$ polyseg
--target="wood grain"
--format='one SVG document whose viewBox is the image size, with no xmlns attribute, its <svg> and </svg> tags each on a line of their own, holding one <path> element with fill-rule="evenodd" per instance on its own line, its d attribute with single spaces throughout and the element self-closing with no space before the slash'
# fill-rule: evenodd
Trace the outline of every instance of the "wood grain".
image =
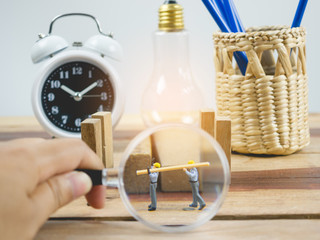
<svg viewBox="0 0 320 240">
<path fill-rule="evenodd" d="M 124 221 L 117 222 L 103 221 L 48 221 L 42 228 L 34 240 L 54 240 L 58 239 L 79 240 L 90 240 L 94 239 L 99 240 L 111 239 L 124 240 L 135 240 L 152 239 L 156 240 L 163 239 L 190 240 L 199 239 L 203 240 L 210 239 L 223 239 L 233 240 L 244 239 L 248 240 L 253 239 L 299 239 L 318 240 L 320 232 L 320 220 L 252 220 L 250 221 L 212 221 L 190 232 L 184 233 L 165 233 L 156 231 L 148 228 L 138 222 Z"/>
<path fill-rule="evenodd" d="M 278 189 L 248 189 L 248 183 L 245 183 L 246 187 L 240 190 L 239 186 L 234 191 L 232 185 L 226 199 L 218 213 L 215 219 L 268 219 L 271 215 L 273 219 L 282 219 L 285 215 L 289 218 L 315 218 L 320 219 L 320 189 L 301 189 L 292 187 L 291 189 L 278 188 Z M 108 190 L 105 208 L 100 210 L 93 209 L 87 206 L 85 198 L 79 198 L 68 205 L 60 209 L 50 217 L 52 218 L 69 219 L 90 218 L 104 220 L 124 220 L 132 218 L 130 214 L 126 209 L 121 199 L 117 190 Z"/>
<path fill-rule="evenodd" d="M 230 187 L 230 191 L 256 190 L 259 189 L 320 189 L 320 170 L 319 166 L 314 168 L 283 169 L 281 170 L 264 170 L 260 171 L 240 172 L 232 172 L 232 183 Z"/>
</svg>

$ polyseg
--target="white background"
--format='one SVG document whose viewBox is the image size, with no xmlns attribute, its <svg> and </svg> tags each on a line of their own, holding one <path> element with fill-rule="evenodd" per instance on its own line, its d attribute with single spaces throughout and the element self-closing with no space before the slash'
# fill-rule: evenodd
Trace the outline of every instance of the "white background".
<svg viewBox="0 0 320 240">
<path fill-rule="evenodd" d="M 44 0 L 30 0 L 26 1 L 16 0 L 2 1 L 0 12 L 0 44 L 1 48 L 0 61 L 0 116 L 6 116 L 33 115 L 31 104 L 31 90 L 38 67 L 31 62 L 30 55 L 30 49 L 37 39 L 38 32 L 47 33 L 52 19 L 58 15 L 71 12 L 82 12 L 91 14 L 98 18 L 104 32 L 113 31 L 115 38 L 123 47 L 125 56 L 123 62 L 116 66 L 123 82 L 126 99 L 125 113 L 139 113 L 141 95 L 151 73 L 153 64 L 153 51 L 152 34 L 157 28 L 157 10 L 164 0 L 56 0 L 52 1 Z M 185 27 L 190 33 L 190 61 L 195 79 L 203 90 L 207 99 L 207 105 L 210 107 L 214 106 L 214 74 L 212 33 L 219 29 L 203 5 L 201 0 L 180 0 L 179 3 L 185 8 Z M 268 25 L 290 25 L 299 0 L 234 0 L 245 27 Z M 319 62 L 320 54 L 319 33 L 320 1 L 310 0 L 302 24 L 307 30 L 307 70 L 309 77 L 309 112 L 320 112 L 320 93 Z M 53 33 L 62 36 L 70 42 L 77 41 L 84 41 L 97 32 L 96 27 L 92 20 L 79 17 L 75 18 L 69 17 L 57 21 L 54 26 Z"/>
</svg>

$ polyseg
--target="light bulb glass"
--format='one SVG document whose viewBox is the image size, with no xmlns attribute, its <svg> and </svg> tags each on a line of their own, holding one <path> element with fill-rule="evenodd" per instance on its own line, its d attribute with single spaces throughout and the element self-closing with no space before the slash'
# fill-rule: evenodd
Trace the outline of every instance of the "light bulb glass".
<svg viewBox="0 0 320 240">
<path fill-rule="evenodd" d="M 204 97 L 202 93 L 194 80 L 189 63 L 188 44 L 189 33 L 183 29 L 178 31 L 156 31 L 154 34 L 154 68 L 149 82 L 142 97 L 141 110 L 142 118 L 147 126 L 152 126 L 163 123 L 175 123 L 198 124 L 199 110 L 204 107 Z"/>
</svg>

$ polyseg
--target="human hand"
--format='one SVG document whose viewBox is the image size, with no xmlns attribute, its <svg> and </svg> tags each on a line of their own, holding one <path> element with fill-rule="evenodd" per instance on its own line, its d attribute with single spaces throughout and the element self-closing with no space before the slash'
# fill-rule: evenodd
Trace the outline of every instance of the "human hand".
<svg viewBox="0 0 320 240">
<path fill-rule="evenodd" d="M 19 139 L 6 142 L 0 142 L 0 228 L 1 238 L 13 240 L 18 239 L 32 239 L 42 225 L 53 212 L 75 199 L 86 194 L 87 201 L 93 208 L 101 208 L 104 206 L 105 192 L 105 186 L 96 186 L 92 189 L 92 183 L 89 177 L 85 173 L 71 171 L 77 168 L 102 169 L 103 165 L 101 161 L 97 156 L 85 143 L 78 139 L 56 139 L 52 140 L 34 139 Z"/>
</svg>

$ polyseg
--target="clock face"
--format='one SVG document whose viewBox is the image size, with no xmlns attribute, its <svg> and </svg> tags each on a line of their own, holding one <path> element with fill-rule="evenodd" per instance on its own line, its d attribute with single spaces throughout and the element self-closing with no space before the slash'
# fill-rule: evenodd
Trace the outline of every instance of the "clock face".
<svg viewBox="0 0 320 240">
<path fill-rule="evenodd" d="M 41 93 L 41 103 L 45 114 L 50 121 L 56 126 L 66 131 L 77 133 L 81 131 L 81 122 L 92 114 L 98 111 L 112 111 L 114 104 L 114 90 L 109 75 L 96 66 L 87 62 L 73 61 L 64 64 L 58 67 L 51 72 L 46 79 L 43 85 Z"/>
</svg>

